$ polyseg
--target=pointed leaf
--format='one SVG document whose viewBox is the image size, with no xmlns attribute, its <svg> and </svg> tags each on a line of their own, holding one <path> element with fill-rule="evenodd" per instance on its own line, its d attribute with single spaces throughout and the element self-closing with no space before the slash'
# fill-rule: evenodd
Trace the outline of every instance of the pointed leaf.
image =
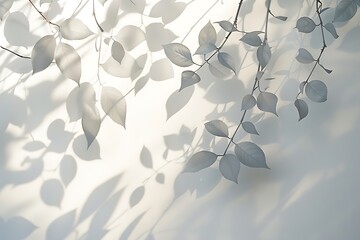
<svg viewBox="0 0 360 240">
<path fill-rule="evenodd" d="M 125 55 L 125 51 L 123 47 L 120 42 L 114 41 L 111 48 L 111 54 L 114 59 L 121 64 L 122 61 Z"/>
<path fill-rule="evenodd" d="M 353 0 L 341 0 L 335 9 L 335 13 L 333 22 L 345 22 L 349 20 L 356 14 L 357 10 L 357 6 L 355 1 Z"/>
<path fill-rule="evenodd" d="M 224 20 L 222 21 L 216 22 L 214 23 L 218 23 L 222 29 L 223 29 L 227 32 L 229 32 L 238 31 L 230 21 L 226 21 Z"/>
<path fill-rule="evenodd" d="M 308 108 L 307 104 L 304 100 L 300 99 L 296 99 L 294 103 L 295 106 L 297 110 L 299 115 L 299 119 L 298 121 L 302 120 L 304 118 L 308 115 Z"/>
<path fill-rule="evenodd" d="M 276 107 L 278 100 L 277 96 L 275 94 L 268 92 L 262 92 L 258 95 L 257 100 L 257 107 L 261 110 L 265 112 L 269 112 L 275 114 L 277 117 L 276 108 Z"/>
<path fill-rule="evenodd" d="M 217 155 L 211 152 L 207 151 L 201 151 L 196 153 L 189 159 L 189 160 L 185 166 L 183 172 L 197 172 L 201 170 L 209 167 L 216 161 L 217 157 Z"/>
<path fill-rule="evenodd" d="M 238 183 L 238 178 L 240 170 L 240 163 L 236 156 L 232 154 L 227 154 L 221 158 L 219 164 L 219 169 L 221 173 L 224 177 L 225 178 L 236 183 Z"/>
<path fill-rule="evenodd" d="M 190 50 L 184 45 L 180 43 L 171 43 L 163 46 L 166 55 L 172 63 L 173 63 L 178 66 L 183 67 L 187 67 L 191 66 L 195 62 L 193 62 Z"/>
<path fill-rule="evenodd" d="M 82 122 L 82 126 L 87 142 L 87 147 L 89 148 L 92 143 L 95 139 L 99 131 L 101 123 L 101 120 L 99 112 L 95 105 L 92 107 L 87 109 L 87 111 L 83 113 Z"/>
<path fill-rule="evenodd" d="M 216 50 L 218 48 L 212 43 L 204 43 L 204 44 L 199 46 L 199 47 L 194 54 L 195 55 L 203 55 L 207 54 Z"/>
<path fill-rule="evenodd" d="M 101 65 L 106 72 L 113 76 L 124 78 L 129 78 L 140 73 L 142 69 L 137 62 L 130 54 L 126 53 L 123 59 L 121 64 L 112 57 L 109 58 L 105 63 L 101 64 Z"/>
<path fill-rule="evenodd" d="M 235 63 L 231 55 L 227 53 L 223 52 L 219 52 L 221 53 L 218 53 L 217 58 L 218 56 L 218 61 L 224 66 L 230 69 L 236 74 L 236 70 Z"/>
<path fill-rule="evenodd" d="M 60 32 L 62 37 L 68 40 L 79 40 L 84 39 L 88 37 L 94 33 L 90 31 L 90 30 L 81 20 L 73 18 L 69 18 L 62 22 L 60 26 Z"/>
<path fill-rule="evenodd" d="M 258 35 L 258 33 L 256 32 L 249 32 L 251 33 L 247 33 L 239 40 L 251 46 L 259 47 L 261 45 L 262 41 Z"/>
<path fill-rule="evenodd" d="M 2 222 L 0 217 L 0 226 L 1 238 L 5 240 L 13 240 L 30 239 L 30 236 L 38 227 L 33 224 L 32 222 L 25 218 L 20 216 L 15 216 L 7 220 L 7 222 Z"/>
<path fill-rule="evenodd" d="M 173 79 L 174 75 L 174 71 L 172 63 L 166 58 L 163 58 L 152 63 L 150 69 L 149 73 L 152 80 L 159 81 L 163 81 L 169 79 Z"/>
<path fill-rule="evenodd" d="M 241 163 L 249 167 L 258 168 L 269 168 L 266 163 L 266 160 L 265 155 L 263 151 L 259 146 L 254 143 L 250 142 L 242 142 L 240 143 L 235 145 L 235 153 Z"/>
<path fill-rule="evenodd" d="M 243 97 L 241 110 L 248 110 L 252 108 L 256 105 L 256 100 L 254 96 L 250 95 L 246 95 Z"/>
<path fill-rule="evenodd" d="M 135 93 L 135 95 L 139 93 L 138 92 L 144 88 L 147 83 L 149 79 L 149 75 L 146 75 L 140 78 L 136 81 L 134 89 Z"/>
<path fill-rule="evenodd" d="M 143 147 L 140 154 L 140 161 L 143 166 L 147 168 L 153 168 L 152 156 L 151 153 L 147 147 L 143 146 Z"/>
<path fill-rule="evenodd" d="M 55 58 L 56 63 L 58 67 L 64 76 L 68 78 L 73 80 L 79 84 L 81 76 L 81 59 L 80 57 L 74 48 L 68 44 L 64 43 L 59 43 L 56 49 Z"/>
<path fill-rule="evenodd" d="M 60 164 L 60 168 L 59 173 L 60 171 L 60 177 L 65 186 L 67 187 L 75 177 L 77 172 L 77 164 L 75 158 L 70 155 L 65 155 L 61 161 Z"/>
<path fill-rule="evenodd" d="M 130 207 L 134 207 L 136 205 L 143 199 L 145 192 L 145 188 L 144 186 L 140 186 L 138 187 L 132 192 L 130 196 L 129 203 Z"/>
<path fill-rule="evenodd" d="M 55 39 L 53 35 L 49 35 L 42 37 L 34 46 L 31 56 L 32 66 L 33 70 L 33 74 L 42 71 L 48 67 L 52 62 L 53 61 L 56 47 L 56 43 Z"/>
<path fill-rule="evenodd" d="M 257 50 L 257 58 L 261 67 L 261 69 L 264 69 L 270 60 L 271 58 L 271 50 L 268 44 L 263 44 L 265 45 L 261 45 Z"/>
<path fill-rule="evenodd" d="M 297 20 L 296 27 L 297 28 L 299 32 L 308 33 L 312 32 L 315 29 L 316 25 L 314 21 L 311 18 L 307 17 L 302 17 Z"/>
<path fill-rule="evenodd" d="M 325 29 L 336 39 L 339 37 L 335 28 L 333 24 L 331 23 L 326 23 L 324 26 Z"/>
<path fill-rule="evenodd" d="M 167 119 L 168 119 L 174 115 L 176 113 L 186 106 L 186 105 L 190 100 L 194 92 L 194 88 L 195 87 L 191 86 L 189 87 L 188 87 L 179 92 L 178 90 L 174 91 L 169 97 L 166 102 Z"/>
<path fill-rule="evenodd" d="M 215 29 L 211 23 L 210 20 L 201 30 L 199 33 L 198 40 L 200 46 L 204 45 L 205 44 L 210 44 L 208 43 L 215 45 L 217 39 L 217 35 Z"/>
<path fill-rule="evenodd" d="M 314 62 L 315 60 L 311 54 L 311 53 L 306 50 L 307 49 L 301 48 L 298 51 L 298 55 L 296 56 L 296 60 L 299 62 L 304 64 L 308 64 Z"/>
<path fill-rule="evenodd" d="M 227 125 L 222 121 L 220 120 L 213 120 L 204 124 L 207 131 L 212 134 L 216 136 L 223 137 L 228 137 L 228 133 L 229 134 Z"/>
<path fill-rule="evenodd" d="M 196 73 L 192 71 L 188 70 L 184 71 L 183 70 L 181 77 L 181 86 L 179 91 L 180 91 L 185 88 L 195 84 L 201 81 L 200 76 Z"/>
<path fill-rule="evenodd" d="M 250 134 L 254 134 L 259 135 L 259 134 L 254 124 L 248 121 L 246 121 L 242 123 L 242 126 L 245 131 Z"/>
<path fill-rule="evenodd" d="M 327 89 L 326 84 L 319 80 L 314 80 L 309 82 L 308 82 L 305 87 L 305 92 L 307 96 L 311 101 L 318 102 L 325 102 L 327 99 Z"/>
<path fill-rule="evenodd" d="M 102 108 L 107 115 L 116 123 L 124 127 L 125 129 L 126 113 L 126 102 L 124 97 L 120 91 L 112 87 L 104 87 L 102 88 L 101 99 L 101 104 Z"/>
</svg>

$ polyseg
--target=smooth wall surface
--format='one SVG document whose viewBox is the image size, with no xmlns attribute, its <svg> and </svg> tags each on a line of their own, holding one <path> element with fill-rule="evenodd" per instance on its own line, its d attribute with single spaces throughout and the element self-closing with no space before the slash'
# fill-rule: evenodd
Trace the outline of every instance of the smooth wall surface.
<svg viewBox="0 0 360 240">
<path fill-rule="evenodd" d="M 247 118 L 256 124 L 260 136 L 250 136 L 240 132 L 235 141 L 251 140 L 261 146 L 265 153 L 270 170 L 241 167 L 238 185 L 221 177 L 217 163 L 197 173 L 180 173 L 191 154 L 203 149 L 221 153 L 226 145 L 225 141 L 213 137 L 204 128 L 204 123 L 214 119 L 221 119 L 230 126 L 230 132 L 234 131 L 241 116 L 241 98 L 250 92 L 257 66 L 256 50 L 240 42 L 241 33 L 234 33 L 224 48 L 237 62 L 237 75 L 226 73 L 224 78 L 213 77 L 207 67 L 199 71 L 202 78 L 201 82 L 171 97 L 179 88 L 182 68 L 170 64 L 160 46 L 170 42 L 183 42 L 193 53 L 198 47 L 197 36 L 202 27 L 210 21 L 217 28 L 219 44 L 225 34 L 215 22 L 223 20 L 233 20 L 238 5 L 236 1 L 211 1 L 203 0 L 185 1 L 147 0 L 143 17 L 127 0 L 115 1 L 110 0 L 103 6 L 96 2 L 97 15 L 108 34 L 123 39 L 118 33 L 122 27 L 131 25 L 145 32 L 143 42 L 130 53 L 135 57 L 145 54 L 147 58 L 143 73 L 152 76 L 144 88 L 135 95 L 133 91 L 126 96 L 127 108 L 126 130 L 107 117 L 103 119 L 98 137 L 88 150 L 76 107 L 76 100 L 73 96 L 77 86 L 75 82 L 65 78 L 54 64 L 42 72 L 32 75 L 31 62 L 1 50 L 0 59 L 0 134 L 0 239 L 154 239 L 158 240 L 183 239 L 315 240 L 360 239 L 360 207 L 359 175 L 360 161 L 360 81 L 359 12 L 349 23 L 337 26 L 339 38 L 335 40 L 327 33 L 328 47 L 323 56 L 323 65 L 334 71 L 329 75 L 318 67 L 311 78 L 323 80 L 328 86 L 328 101 L 320 104 L 309 101 L 309 116 L 300 122 L 293 104 L 301 81 L 305 80 L 312 66 L 299 64 L 295 59 L 299 47 L 307 48 L 316 57 L 321 47 L 320 31 L 315 30 L 312 34 L 301 34 L 294 28 L 297 19 L 302 16 L 316 17 L 312 1 L 297 1 L 273 0 L 272 12 L 289 17 L 286 22 L 270 19 L 269 40 L 273 55 L 265 76 L 276 78 L 262 84 L 279 97 L 277 112 L 279 116 L 254 110 Z M 26 1 L 15 1 L 8 19 L 1 22 L 0 44 L 29 57 L 36 40 L 53 31 Z M 51 5 L 45 3 L 41 7 L 52 22 L 60 22 L 72 15 L 79 2 L 80 6 L 74 16 L 85 21 L 92 32 L 98 32 L 92 13 L 92 1 L 53 1 Z M 71 42 L 82 57 L 82 82 L 92 82 L 99 100 L 101 86 L 97 78 L 98 54 L 95 49 L 96 35 L 83 40 Z M 246 0 L 240 15 L 239 28 L 249 31 L 263 30 L 266 9 L 264 1 Z M 116 87 L 124 94 L 134 87 L 137 80 L 113 77 L 100 67 L 100 77 L 102 85 Z M 104 64 L 109 56 L 109 46 L 104 44 L 104 52 L 99 62 Z M 146 1 L 135 1 L 140 7 Z M 331 19 L 333 11 L 329 10 L 327 17 Z M 168 120 L 169 112 L 174 113 Z"/>
</svg>

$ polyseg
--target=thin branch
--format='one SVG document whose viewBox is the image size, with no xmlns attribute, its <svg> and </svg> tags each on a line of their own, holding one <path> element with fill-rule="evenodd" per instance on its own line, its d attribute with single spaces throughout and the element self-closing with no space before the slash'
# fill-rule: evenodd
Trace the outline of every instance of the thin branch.
<svg viewBox="0 0 360 240">
<path fill-rule="evenodd" d="M 28 0 L 35 10 L 41 15 L 43 19 L 51 25 L 58 27 L 60 30 L 60 26 L 59 25 L 52 22 L 48 20 L 44 14 L 36 7 L 32 1 L 33 0 Z"/>
<path fill-rule="evenodd" d="M 101 32 L 104 32 L 103 28 L 102 28 L 97 19 L 95 11 L 95 0 L 93 0 L 93 16 L 96 23 L 98 27 Z"/>
<path fill-rule="evenodd" d="M 11 50 L 0 45 L 0 48 L 17 56 L 21 58 L 27 59 L 31 59 L 31 57 L 21 55 Z"/>
</svg>

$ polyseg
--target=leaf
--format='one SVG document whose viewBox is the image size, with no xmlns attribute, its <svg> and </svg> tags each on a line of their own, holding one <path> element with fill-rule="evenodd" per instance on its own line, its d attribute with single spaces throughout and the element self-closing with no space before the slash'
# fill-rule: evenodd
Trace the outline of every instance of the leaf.
<svg viewBox="0 0 360 240">
<path fill-rule="evenodd" d="M 5 14 L 9 11 L 12 6 L 13 2 L 13 0 L 2 0 L 0 3 L 0 20 L 2 20 Z"/>
<path fill-rule="evenodd" d="M 164 184 L 165 180 L 165 175 L 162 173 L 158 173 L 155 178 L 156 181 L 161 184 Z"/>
<path fill-rule="evenodd" d="M 66 188 L 69 184 L 70 184 L 75 177 L 77 172 L 77 164 L 75 158 L 70 155 L 65 155 L 62 159 L 60 163 L 60 167 L 59 171 L 60 173 L 60 177 L 62 181 Z"/>
<path fill-rule="evenodd" d="M 256 80 L 259 80 L 263 77 L 264 73 L 263 71 L 258 71 L 256 75 Z"/>
<path fill-rule="evenodd" d="M 174 91 L 169 97 L 166 102 L 167 119 L 169 119 L 171 117 L 185 106 L 190 100 L 194 92 L 194 88 L 195 87 L 191 86 L 189 87 L 188 87 L 179 92 L 178 90 Z"/>
<path fill-rule="evenodd" d="M 302 120 L 304 118 L 308 115 L 308 108 L 307 104 L 304 100 L 300 99 L 296 99 L 294 103 L 295 106 L 297 110 L 299 115 L 299 119 L 298 121 Z"/>
<path fill-rule="evenodd" d="M 115 60 L 121 64 L 122 61 L 125 55 L 125 51 L 121 43 L 120 43 L 116 41 L 114 41 L 111 48 L 111 55 Z"/>
<path fill-rule="evenodd" d="M 327 99 L 327 89 L 326 84 L 319 80 L 314 80 L 309 82 L 308 82 L 305 87 L 305 92 L 307 96 L 311 101 L 318 102 L 325 102 Z"/>
<path fill-rule="evenodd" d="M 138 187 L 134 190 L 130 196 L 129 201 L 129 203 L 130 207 L 134 207 L 136 205 L 141 201 L 144 196 L 145 192 L 145 188 L 144 186 L 140 186 Z"/>
<path fill-rule="evenodd" d="M 44 203 L 51 206 L 55 206 L 60 207 L 62 200 L 64 196 L 64 191 L 63 187 L 61 183 L 58 179 L 49 179 L 51 180 L 47 180 L 42 184 L 40 192 L 41 198 Z"/>
<path fill-rule="evenodd" d="M 95 139 L 99 131 L 101 123 L 101 120 L 99 112 L 95 105 L 91 108 L 88 108 L 86 112 L 84 112 L 82 119 L 82 126 L 87 142 L 87 147 L 89 148 L 92 143 Z"/>
<path fill-rule="evenodd" d="M 258 35 L 257 32 L 249 32 L 251 33 L 247 33 L 239 40 L 251 46 L 259 47 L 261 45 L 262 41 Z"/>
<path fill-rule="evenodd" d="M 216 22 L 214 23 L 218 23 L 222 29 L 223 29 L 227 32 L 229 32 L 238 31 L 230 21 L 226 21 L 224 20 L 222 21 Z"/>
<path fill-rule="evenodd" d="M 25 218 L 20 216 L 16 216 L 7 220 L 6 222 L 2 223 L 1 220 L 2 220 L 0 217 L 0 230 L 2 239 L 11 240 L 16 240 L 29 239 L 29 237 L 37 227 L 32 222 Z"/>
<path fill-rule="evenodd" d="M 247 133 L 259 135 L 259 134 L 254 124 L 248 121 L 246 121 L 242 123 L 242 126 L 243 128 Z"/>
<path fill-rule="evenodd" d="M 249 167 L 258 168 L 269 168 L 266 163 L 266 160 L 265 155 L 263 151 L 259 146 L 254 143 L 250 142 L 242 142 L 240 143 L 235 145 L 235 153 L 241 163 Z"/>
<path fill-rule="evenodd" d="M 307 49 L 301 48 L 298 51 L 298 55 L 296 56 L 296 60 L 299 62 L 304 64 L 308 64 L 314 62 L 315 60 L 311 54 L 311 53 L 306 50 Z"/>
<path fill-rule="evenodd" d="M 181 86 L 179 90 L 180 91 L 187 87 L 188 87 L 197 83 L 201 81 L 200 76 L 196 73 L 192 71 L 188 70 L 184 71 L 183 70 L 181 77 Z"/>
<path fill-rule="evenodd" d="M 122 93 L 118 90 L 112 87 L 104 87 L 102 88 L 101 99 L 101 104 L 102 108 L 107 115 L 116 123 L 124 127 L 125 129 L 126 113 L 126 102 L 124 97 Z"/>
<path fill-rule="evenodd" d="M 143 146 L 143 147 L 140 154 L 140 161 L 143 166 L 147 168 L 153 168 L 152 156 L 151 153 L 147 147 Z"/>
<path fill-rule="evenodd" d="M 336 39 L 340 36 L 338 35 L 334 26 L 332 23 L 326 23 L 324 26 L 325 29 Z"/>
<path fill-rule="evenodd" d="M 98 0 L 103 6 L 107 1 L 108 0 Z"/>
<path fill-rule="evenodd" d="M 314 21 L 311 18 L 307 17 L 302 17 L 297 20 L 296 27 L 297 28 L 299 32 L 308 33 L 312 32 L 315 29 L 316 25 Z"/>
<path fill-rule="evenodd" d="M 101 64 L 101 65 L 106 72 L 113 76 L 124 78 L 129 78 L 140 73 L 142 69 L 137 62 L 130 54 L 126 53 L 123 59 L 121 64 L 112 57 L 109 58 L 105 63 Z"/>
<path fill-rule="evenodd" d="M 60 24 L 60 32 L 62 37 L 68 40 L 81 40 L 86 38 L 92 35 L 94 33 L 90 31 L 90 30 L 81 20 L 73 18 L 69 18 L 64 21 Z"/>
<path fill-rule="evenodd" d="M 234 61 L 231 55 L 227 53 L 223 52 L 219 52 L 221 53 L 218 53 L 217 58 L 218 56 L 218 61 L 224 66 L 230 69 L 235 73 L 233 74 L 236 74 L 236 70 Z"/>
<path fill-rule="evenodd" d="M 148 74 L 138 79 L 135 84 L 134 89 L 135 95 L 139 93 L 141 89 L 142 90 L 144 88 L 147 83 L 149 79 L 149 75 Z"/>
<path fill-rule="evenodd" d="M 207 151 L 201 151 L 196 153 L 189 159 L 189 160 L 185 166 L 183 172 L 197 172 L 201 170 L 209 167 L 216 161 L 217 157 L 217 155 L 211 152 Z"/>
<path fill-rule="evenodd" d="M 178 66 L 183 67 L 187 67 L 191 66 L 195 62 L 193 62 L 190 50 L 184 45 L 180 43 L 171 43 L 163 46 L 166 55 L 172 63 Z"/>
<path fill-rule="evenodd" d="M 258 95 L 257 100 L 257 107 L 261 110 L 265 112 L 269 112 L 274 114 L 277 116 L 278 116 L 276 112 L 276 107 L 278 100 L 277 96 L 275 94 L 268 92 L 262 92 Z"/>
<path fill-rule="evenodd" d="M 238 183 L 238 177 L 240 170 L 240 163 L 236 156 L 232 154 L 227 154 L 221 158 L 219 164 L 219 169 L 224 178 L 225 178 L 236 183 Z"/>
<path fill-rule="evenodd" d="M 275 16 L 275 18 L 281 20 L 282 21 L 286 21 L 287 19 L 287 17 L 285 16 Z"/>
<path fill-rule="evenodd" d="M 80 57 L 74 48 L 68 44 L 64 43 L 59 43 L 56 49 L 55 56 L 55 60 L 58 67 L 64 76 L 68 78 L 73 80 L 79 84 L 81 76 L 81 59 Z"/>
<path fill-rule="evenodd" d="M 152 63 L 150 69 L 149 73 L 151 79 L 157 81 L 161 81 L 169 79 L 171 79 L 174 77 L 174 73 L 173 66 L 170 61 L 166 58 L 162 58 L 164 59 L 156 60 L 158 61 Z"/>
<path fill-rule="evenodd" d="M 22 148 L 28 151 L 36 151 L 46 148 L 45 144 L 43 142 L 39 141 L 32 141 L 25 144 L 26 145 Z"/>
<path fill-rule="evenodd" d="M 122 28 L 117 35 L 116 38 L 123 46 L 127 51 L 131 51 L 139 45 L 146 40 L 144 31 L 139 28 L 139 27 L 131 25 L 127 25 Z"/>
<path fill-rule="evenodd" d="M 333 22 L 345 22 L 351 19 L 356 14 L 357 10 L 357 6 L 355 1 L 351 0 L 341 0 L 338 4 L 335 9 L 335 13 L 334 17 Z"/>
<path fill-rule="evenodd" d="M 214 51 L 218 49 L 217 48 L 213 43 L 205 43 L 202 45 L 200 45 L 194 54 L 195 55 L 204 55 Z"/>
<path fill-rule="evenodd" d="M 198 42 L 200 46 L 207 44 L 210 44 L 215 45 L 217 40 L 217 35 L 215 29 L 211 23 L 210 21 L 200 30 L 198 38 Z"/>
<path fill-rule="evenodd" d="M 33 74 L 42 71 L 48 67 L 52 62 L 53 61 L 56 47 L 56 43 L 55 39 L 53 35 L 47 35 L 43 37 L 34 45 L 34 46 L 32 50 L 31 59 L 33 71 Z"/>
<path fill-rule="evenodd" d="M 207 131 L 212 134 L 216 136 L 223 137 L 228 137 L 228 128 L 226 124 L 223 121 L 219 120 L 213 120 L 204 124 Z"/>
<path fill-rule="evenodd" d="M 241 110 L 248 110 L 252 108 L 256 105 L 256 101 L 255 97 L 249 94 L 250 95 L 245 95 L 243 98 L 242 103 Z"/>
<path fill-rule="evenodd" d="M 73 231 L 76 214 L 76 210 L 72 210 L 72 211 L 66 213 L 60 216 L 51 222 L 48 227 L 46 231 L 46 239 L 49 240 L 56 240 L 67 239 L 69 234 Z"/>
<path fill-rule="evenodd" d="M 264 43 L 266 44 L 260 46 L 257 50 L 257 58 L 261 67 L 261 69 L 264 69 L 270 60 L 271 58 L 271 50 L 268 44 Z"/>
</svg>

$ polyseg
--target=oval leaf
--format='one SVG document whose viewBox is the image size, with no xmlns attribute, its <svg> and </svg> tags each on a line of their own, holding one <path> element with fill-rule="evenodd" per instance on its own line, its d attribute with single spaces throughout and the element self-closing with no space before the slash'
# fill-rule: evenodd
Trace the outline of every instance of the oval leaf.
<svg viewBox="0 0 360 240">
<path fill-rule="evenodd" d="M 2 239 L 7 240 L 13 240 L 30 239 L 30 236 L 38 227 L 33 224 L 32 222 L 27 219 L 20 216 L 14 216 L 6 221 L 5 223 L 1 217 L 0 220 L 0 227 L 1 235 Z"/>
<path fill-rule="evenodd" d="M 192 71 L 188 70 L 184 71 L 183 70 L 181 77 L 181 86 L 179 91 L 180 91 L 185 88 L 195 84 L 201 81 L 200 76 L 196 73 Z"/>
<path fill-rule="evenodd" d="M 185 166 L 184 170 L 182 171 L 187 172 L 197 172 L 203 169 L 210 167 L 216 160 L 217 159 L 217 155 L 211 152 L 207 151 L 201 151 L 196 153 L 189 159 L 189 160 Z"/>
<path fill-rule="evenodd" d="M 100 115 L 98 110 L 95 105 L 91 107 L 89 106 L 83 114 L 82 121 L 82 126 L 87 142 L 87 147 L 89 148 L 92 143 L 95 139 L 99 131 L 101 123 L 101 120 Z"/>
<path fill-rule="evenodd" d="M 218 48 L 214 45 L 216 44 L 210 43 L 204 43 L 204 44 L 199 46 L 199 47 L 194 54 L 195 55 L 202 55 L 207 54 L 216 50 Z"/>
<path fill-rule="evenodd" d="M 236 156 L 232 154 L 227 154 L 221 158 L 219 164 L 219 169 L 221 173 L 224 177 L 225 178 L 236 183 L 238 183 L 238 178 L 240 170 L 240 163 Z"/>
<path fill-rule="evenodd" d="M 121 43 L 120 43 L 116 41 L 114 41 L 111 48 L 111 54 L 114 59 L 121 64 L 122 61 L 125 55 L 125 51 Z"/>
<path fill-rule="evenodd" d="M 127 25 L 122 28 L 117 35 L 116 38 L 124 47 L 127 51 L 131 51 L 143 42 L 144 42 L 146 38 L 145 35 L 144 31 L 140 28 L 136 26 L 131 25 Z"/>
<path fill-rule="evenodd" d="M 183 108 L 190 100 L 194 92 L 194 88 L 195 87 L 191 86 L 179 92 L 178 90 L 177 90 L 172 93 L 167 100 L 166 104 L 167 118 L 168 119 Z"/>
<path fill-rule="evenodd" d="M 39 141 L 32 141 L 28 143 L 22 148 L 28 151 L 36 151 L 46 148 L 45 144 L 43 142 Z"/>
<path fill-rule="evenodd" d="M 59 43 L 56 49 L 55 58 L 56 63 L 58 67 L 64 76 L 68 78 L 73 80 L 79 84 L 81 76 L 81 59 L 80 57 L 74 48 L 68 44 L 64 43 Z"/>
<path fill-rule="evenodd" d="M 139 93 L 138 92 L 144 88 L 148 81 L 150 77 L 149 78 L 149 74 L 146 75 L 140 78 L 136 81 L 134 89 L 135 95 Z"/>
<path fill-rule="evenodd" d="M 261 110 L 265 112 L 269 112 L 275 114 L 277 117 L 276 108 L 276 107 L 278 100 L 277 96 L 275 94 L 267 92 L 262 92 L 258 95 L 257 100 L 257 107 Z"/>
<path fill-rule="evenodd" d="M 165 176 L 164 173 L 158 173 L 155 178 L 156 181 L 161 184 L 164 184 L 165 180 Z"/>
<path fill-rule="evenodd" d="M 301 99 L 296 99 L 294 103 L 295 106 L 297 110 L 299 115 L 299 119 L 298 121 L 302 120 L 304 118 L 308 115 L 308 107 L 305 101 Z"/>
<path fill-rule="evenodd" d="M 307 64 L 314 62 L 315 60 L 311 54 L 311 53 L 306 50 L 307 49 L 301 48 L 298 51 L 298 55 L 296 56 L 296 60 L 300 62 L 300 63 Z"/>
<path fill-rule="evenodd" d="M 218 53 L 217 58 L 218 56 L 218 61 L 224 66 L 230 69 L 235 73 L 233 74 L 236 74 L 236 70 L 234 61 L 231 55 L 227 53 L 223 52 L 219 52 L 221 53 Z"/>
<path fill-rule="evenodd" d="M 193 62 L 190 50 L 184 45 L 180 43 L 171 43 L 163 46 L 166 55 L 172 63 L 173 63 L 178 66 L 183 67 L 187 67 L 191 66 L 195 62 Z"/>
<path fill-rule="evenodd" d="M 261 45 L 262 41 L 258 35 L 258 33 L 256 32 L 249 32 L 251 33 L 247 33 L 239 40 L 251 46 L 259 47 Z"/>
<path fill-rule="evenodd" d="M 242 123 L 242 126 L 245 131 L 250 134 L 254 134 L 259 135 L 259 134 L 254 124 L 248 121 L 246 121 Z"/>
<path fill-rule="evenodd" d="M 263 44 L 265 45 L 261 45 L 257 50 L 257 58 L 261 67 L 261 69 L 264 69 L 270 60 L 271 58 L 271 50 L 268 44 Z"/>
<path fill-rule="evenodd" d="M 307 17 L 302 17 L 297 20 L 296 27 L 297 28 L 299 32 L 308 33 L 312 32 L 315 29 L 316 25 L 314 21 L 311 18 Z"/>
<path fill-rule="evenodd" d="M 77 172 L 77 164 L 75 158 L 70 155 L 65 155 L 61 161 L 60 166 L 59 173 L 60 171 L 60 177 L 65 186 L 68 186 L 75 177 Z"/>
<path fill-rule="evenodd" d="M 101 104 L 102 108 L 107 115 L 116 123 L 117 123 L 125 128 L 126 114 L 126 102 L 124 97 L 121 92 L 116 89 L 112 87 L 104 87 L 102 88 L 101 99 Z"/>
<path fill-rule="evenodd" d="M 81 20 L 73 18 L 69 18 L 62 22 L 60 26 L 60 32 L 63 38 L 67 39 L 68 40 L 79 40 L 84 39 L 93 34 L 90 30 Z"/>
<path fill-rule="evenodd" d="M 153 168 L 152 156 L 150 151 L 149 150 L 149 149 L 144 146 L 143 147 L 140 154 L 140 161 L 143 166 L 147 168 Z"/>
<path fill-rule="evenodd" d="M 326 84 L 319 80 L 314 80 L 309 82 L 308 82 L 305 87 L 305 92 L 307 96 L 311 101 L 318 102 L 325 102 L 327 99 L 327 89 Z"/>
<path fill-rule="evenodd" d="M 238 31 L 230 21 L 228 21 L 222 20 L 224 21 L 215 22 L 219 24 L 221 28 L 227 32 L 229 32 Z"/>
<path fill-rule="evenodd" d="M 33 71 L 33 74 L 42 71 L 48 67 L 52 62 L 53 61 L 56 47 L 56 43 L 55 39 L 53 35 L 48 35 L 43 37 L 35 44 L 33 49 L 32 50 L 31 58 Z"/>
<path fill-rule="evenodd" d="M 223 121 L 219 120 L 213 120 L 204 124 L 207 131 L 212 134 L 216 136 L 223 137 L 228 137 L 228 127 Z"/>
<path fill-rule="evenodd" d="M 335 28 L 333 24 L 331 23 L 326 23 L 324 26 L 325 29 L 336 39 L 339 37 Z"/>
<path fill-rule="evenodd" d="M 243 98 L 242 103 L 241 110 L 248 110 L 252 108 L 256 105 L 256 100 L 254 96 L 249 94 L 250 95 L 245 95 Z"/>
<path fill-rule="evenodd" d="M 333 22 L 344 22 L 349 20 L 356 14 L 357 10 L 357 6 L 355 1 L 353 0 L 341 0 L 337 6 L 335 10 L 335 13 Z"/>
<path fill-rule="evenodd" d="M 129 201 L 129 203 L 130 207 L 134 207 L 136 205 L 141 201 L 144 196 L 145 192 L 145 187 L 143 186 L 139 186 L 141 187 L 138 187 L 134 190 L 130 196 Z"/>
<path fill-rule="evenodd" d="M 149 74 L 151 79 L 157 81 L 161 81 L 169 79 L 172 79 L 174 76 L 174 71 L 173 66 L 170 61 L 166 58 L 163 58 L 152 63 L 151 65 Z"/>
<path fill-rule="evenodd" d="M 200 46 L 204 45 L 205 44 L 210 44 L 208 43 L 215 45 L 217 39 L 217 35 L 215 29 L 211 23 L 210 24 L 210 20 L 201 30 L 199 33 L 198 40 Z"/>
<path fill-rule="evenodd" d="M 62 185 L 60 181 L 56 179 L 49 179 L 51 180 L 47 180 L 42 184 L 40 192 L 41 198 L 44 203 L 51 206 L 55 206 L 60 207 L 64 194 L 64 190 Z"/>
<path fill-rule="evenodd" d="M 235 153 L 241 163 L 249 167 L 258 168 L 269 168 L 266 163 L 266 160 L 265 155 L 261 148 L 255 144 L 251 142 L 241 142 L 241 143 L 235 145 Z"/>
</svg>

